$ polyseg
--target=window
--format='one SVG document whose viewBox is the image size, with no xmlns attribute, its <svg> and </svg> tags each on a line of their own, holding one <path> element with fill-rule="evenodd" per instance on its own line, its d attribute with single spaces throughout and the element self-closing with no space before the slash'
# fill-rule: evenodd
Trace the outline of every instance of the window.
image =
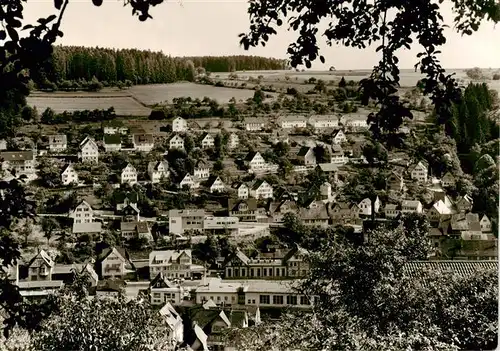
<svg viewBox="0 0 500 351">
<path fill-rule="evenodd" d="M 283 296 L 279 295 L 276 295 L 274 296 L 273 297 L 273 304 L 276 305 L 283 305 L 284 299 L 283 300 Z"/>
<path fill-rule="evenodd" d="M 303 305 L 308 305 L 310 304 L 309 299 L 305 296 L 300 296 L 300 304 Z"/>
<path fill-rule="evenodd" d="M 260 304 L 270 304 L 270 296 L 268 295 L 261 295 L 259 296 Z"/>
<path fill-rule="evenodd" d="M 287 296 L 287 304 L 290 305 L 297 305 L 297 296 Z"/>
</svg>

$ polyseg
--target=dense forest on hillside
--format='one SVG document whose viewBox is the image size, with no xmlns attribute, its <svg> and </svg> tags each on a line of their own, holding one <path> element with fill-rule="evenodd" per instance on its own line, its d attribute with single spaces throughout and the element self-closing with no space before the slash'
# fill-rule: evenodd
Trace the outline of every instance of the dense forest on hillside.
<svg viewBox="0 0 500 351">
<path fill-rule="evenodd" d="M 53 53 L 45 69 L 34 77 L 35 82 L 42 85 L 47 82 L 58 83 L 65 81 L 90 81 L 94 77 L 99 81 L 114 85 L 119 81 L 123 82 L 128 81 L 134 84 L 170 83 L 182 80 L 193 81 L 196 72 L 204 71 L 211 72 L 230 72 L 236 70 L 257 70 L 284 69 L 287 61 L 276 59 L 253 56 L 187 57 L 172 57 L 159 52 L 131 49 L 114 49 L 94 47 L 68 46 L 55 46 Z"/>
</svg>

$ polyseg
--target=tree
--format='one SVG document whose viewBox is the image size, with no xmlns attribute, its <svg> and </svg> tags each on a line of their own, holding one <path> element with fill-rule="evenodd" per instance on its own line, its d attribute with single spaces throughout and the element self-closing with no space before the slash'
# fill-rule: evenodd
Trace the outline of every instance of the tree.
<svg viewBox="0 0 500 351">
<path fill-rule="evenodd" d="M 165 331 L 165 322 L 157 310 L 153 309 L 145 299 L 132 300 L 127 302 L 123 294 L 117 299 L 113 299 L 96 297 L 89 299 L 85 277 L 77 274 L 76 279 L 65 293 L 55 297 L 57 309 L 50 317 L 41 324 L 40 329 L 32 335 L 31 346 L 35 349 L 40 351 L 57 349 L 72 350 L 149 350 L 174 350 L 176 346 Z"/>
<path fill-rule="evenodd" d="M 347 85 L 344 77 L 342 77 L 338 84 L 339 88 L 345 88 Z"/>
<path fill-rule="evenodd" d="M 54 122 L 55 116 L 55 112 L 49 107 L 42 113 L 41 118 L 41 123 L 46 124 L 51 124 Z"/>
<path fill-rule="evenodd" d="M 54 234 L 60 227 L 59 223 L 55 218 L 51 217 L 43 217 L 41 223 L 42 230 L 44 233 L 44 237 L 47 238 L 47 243 L 48 245 L 51 238 L 52 238 Z"/>
<path fill-rule="evenodd" d="M 386 165 L 388 160 L 388 152 L 386 148 L 382 144 L 378 142 L 367 142 L 362 148 L 363 155 L 366 159 L 368 163 L 372 166 L 380 164 L 382 165 Z"/>
<path fill-rule="evenodd" d="M 396 1 L 391 2 L 379 1 L 340 1 L 323 6 L 314 6 L 304 0 L 289 2 L 282 0 L 257 0 L 250 3 L 248 11 L 250 15 L 250 30 L 248 34 L 242 32 L 240 42 L 246 50 L 259 45 L 265 46 L 272 34 L 277 34 L 276 28 L 288 22 L 291 30 L 299 33 L 297 40 L 289 45 L 288 50 L 291 67 L 297 67 L 304 64 L 308 69 L 317 58 L 324 64 L 325 58 L 320 55 L 317 39 L 320 29 L 328 44 L 342 44 L 349 47 L 365 48 L 375 42 L 381 43 L 377 50 L 381 55 L 381 62 L 374 68 L 371 77 L 360 81 L 361 102 L 366 106 L 373 99 L 380 108 L 377 112 L 371 113 L 368 118 L 370 129 L 375 136 L 382 139 L 387 139 L 397 132 L 404 119 L 414 117 L 407 106 L 406 108 L 396 94 L 400 75 L 396 53 L 402 48 L 411 49 L 414 37 L 424 49 L 418 54 L 419 61 L 416 66 L 426 77 L 422 79 L 423 93 L 429 95 L 442 124 L 451 118 L 451 104 L 459 99 L 459 86 L 451 75 L 447 75 L 437 59 L 438 50 L 446 41 L 443 30 L 445 24 L 438 5 L 427 0 L 417 7 L 412 2 Z M 492 0 L 479 4 L 452 0 L 452 9 L 456 15 L 454 22 L 456 30 L 468 36 L 477 31 L 482 20 L 487 19 L 497 23 L 500 19 L 500 4 Z M 330 23 L 324 31 L 322 25 L 324 19 Z"/>
<path fill-rule="evenodd" d="M 436 271 L 419 271 L 409 277 L 404 265 L 414 259 L 421 259 L 429 247 L 425 238 L 425 223 L 409 228 L 399 225 L 394 229 L 383 228 L 371 231 L 367 241 L 360 243 L 339 231 L 336 235 L 330 236 L 320 250 L 309 255 L 308 260 L 311 267 L 309 277 L 297 288 L 297 292 L 313 299 L 314 307 L 311 313 L 293 314 L 285 317 L 279 322 L 267 323 L 238 332 L 232 340 L 244 350 L 258 350 L 260 346 L 267 350 L 299 349 L 322 350 L 326 344 L 329 349 L 392 350 L 412 349 L 430 350 L 493 349 L 497 344 L 498 290 L 496 272 L 484 270 L 468 276 Z"/>
<path fill-rule="evenodd" d="M 467 77 L 473 80 L 479 80 L 484 79 L 484 75 L 481 69 L 477 67 L 473 67 L 475 68 L 465 70 Z"/>
<path fill-rule="evenodd" d="M 492 78 L 494 80 L 500 80 L 500 74 L 499 73 L 495 73 Z"/>
</svg>

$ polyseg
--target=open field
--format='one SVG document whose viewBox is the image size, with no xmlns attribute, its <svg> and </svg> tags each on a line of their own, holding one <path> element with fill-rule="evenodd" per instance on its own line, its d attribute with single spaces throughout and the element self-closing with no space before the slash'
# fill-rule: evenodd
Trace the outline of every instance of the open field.
<svg viewBox="0 0 500 351">
<path fill-rule="evenodd" d="M 187 97 L 203 99 L 205 97 L 215 99 L 220 103 L 227 103 L 233 96 L 237 100 L 245 100 L 253 96 L 254 92 L 253 90 L 245 89 L 235 89 L 224 87 L 216 87 L 208 85 L 202 85 L 193 83 L 183 82 L 181 83 L 146 85 L 141 85 L 130 88 L 129 91 L 135 98 L 147 105 L 152 105 L 156 103 L 161 103 L 167 100 L 170 104 L 173 98 L 182 97 Z"/>
<path fill-rule="evenodd" d="M 83 92 L 69 93 L 65 92 L 47 93 L 34 93 L 27 98 L 28 104 L 35 107 L 42 113 L 46 108 L 50 107 L 57 113 L 61 113 L 65 111 L 71 112 L 79 110 L 107 109 L 110 107 L 114 107 L 117 115 L 124 116 L 149 116 L 151 109 L 142 105 L 131 96 L 124 93 L 115 93 L 111 94 L 107 91 L 96 93 L 87 93 Z"/>
</svg>

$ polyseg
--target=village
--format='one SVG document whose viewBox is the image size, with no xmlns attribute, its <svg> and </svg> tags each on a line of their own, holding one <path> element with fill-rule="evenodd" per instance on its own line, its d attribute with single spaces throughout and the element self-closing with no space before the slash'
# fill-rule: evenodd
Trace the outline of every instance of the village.
<svg viewBox="0 0 500 351">
<path fill-rule="evenodd" d="M 473 212 L 473 198 L 468 195 L 457 195 L 456 187 L 460 177 L 449 170 L 437 178 L 425 158 L 410 158 L 406 153 L 373 156 L 368 147 L 366 117 L 356 113 L 342 114 L 245 117 L 241 122 L 188 120 L 178 117 L 170 121 L 130 121 L 120 125 L 104 122 L 94 129 L 85 128 L 87 135 L 48 134 L 35 141 L 27 137 L 0 143 L 3 179 L 19 181 L 34 189 L 32 197 L 40 206 L 35 223 L 18 223 L 18 235 L 25 237 L 26 249 L 10 277 L 25 298 L 39 299 L 61 288 L 71 280 L 75 271 L 88 275 L 94 296 L 113 296 L 124 293 L 127 298 L 144 297 L 165 316 L 172 337 L 179 343 L 187 343 L 193 350 L 224 349 L 223 330 L 230 327 L 242 328 L 272 318 L 284 308 L 309 309 L 317 297 L 302 295 L 294 287 L 308 272 L 307 249 L 297 244 L 286 245 L 275 240 L 267 245 L 261 244 L 293 218 L 306 226 L 318 227 L 345 226 L 362 235 L 367 223 L 398 221 L 401 216 L 412 214 L 425 217 L 430 224 L 429 237 L 435 252 L 428 262 L 417 262 L 407 270 L 412 274 L 427 265 L 471 273 L 477 267 L 497 262 L 497 241 L 490 218 L 486 214 Z M 384 158 L 385 190 L 370 196 L 346 197 L 344 192 L 359 168 L 376 165 Z M 189 311 L 194 323 L 187 330 L 178 308 Z M 415 125 L 401 127 L 404 134 L 414 133 Z"/>
</svg>

